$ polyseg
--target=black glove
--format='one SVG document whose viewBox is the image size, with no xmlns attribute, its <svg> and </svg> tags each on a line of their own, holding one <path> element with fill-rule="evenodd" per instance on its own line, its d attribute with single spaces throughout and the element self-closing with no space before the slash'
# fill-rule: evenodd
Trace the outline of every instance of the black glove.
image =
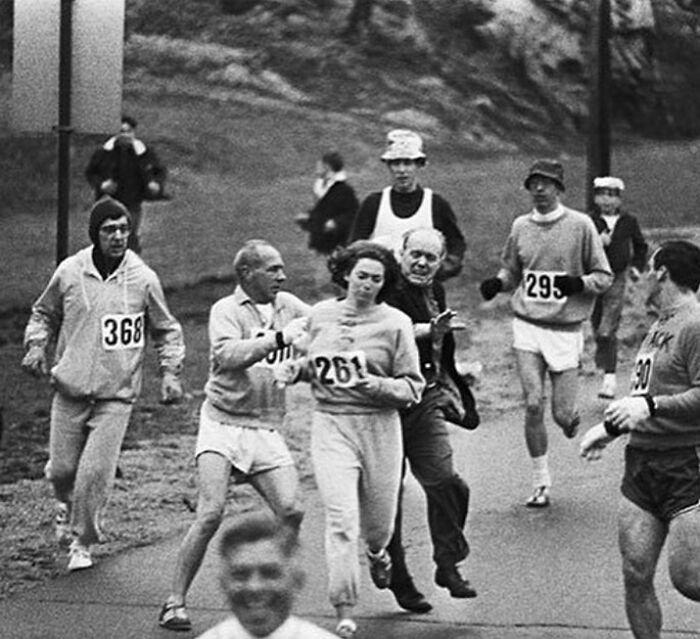
<svg viewBox="0 0 700 639">
<path fill-rule="evenodd" d="M 480 285 L 480 292 L 483 298 L 488 301 L 492 299 L 502 290 L 503 284 L 501 280 L 497 277 L 493 277 L 483 281 Z"/>
<path fill-rule="evenodd" d="M 554 278 L 554 286 L 565 296 L 575 295 L 583 292 L 584 286 L 582 278 L 578 276 L 556 275 Z"/>
</svg>

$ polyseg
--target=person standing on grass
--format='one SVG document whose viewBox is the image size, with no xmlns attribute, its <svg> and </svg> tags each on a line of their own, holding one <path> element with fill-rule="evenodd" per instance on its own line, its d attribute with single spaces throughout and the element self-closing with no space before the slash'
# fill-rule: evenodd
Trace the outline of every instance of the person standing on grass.
<svg viewBox="0 0 700 639">
<path fill-rule="evenodd" d="M 700 247 L 687 241 L 669 241 L 652 254 L 646 276 L 647 304 L 659 314 L 656 322 L 651 326 L 638 351 L 631 379 L 629 395 L 611 402 L 604 412 L 604 422 L 593 427 L 581 438 L 580 453 L 587 460 L 600 459 L 604 448 L 621 434 L 628 434 L 618 515 L 618 541 L 622 560 L 626 613 L 635 639 L 660 639 L 662 624 L 662 612 L 654 587 L 655 574 L 663 546 L 667 542 L 669 576 L 675 589 L 691 600 L 700 602 L 700 307 L 696 294 L 700 285 Z"/>
<path fill-rule="evenodd" d="M 367 196 L 360 206 L 350 234 L 350 241 L 365 239 L 376 241 L 398 252 L 403 234 L 410 229 L 422 227 L 432 227 L 442 232 L 447 241 L 447 252 L 438 276 L 442 280 L 458 275 L 461 269 L 466 245 L 452 209 L 447 201 L 431 189 L 422 187 L 418 180 L 420 171 L 425 167 L 427 159 L 421 136 L 411 130 L 397 129 L 387 134 L 387 146 L 381 158 L 389 170 L 392 180 L 392 185 Z"/>
<path fill-rule="evenodd" d="M 66 259 L 58 266 L 46 288 L 34 304 L 24 335 L 25 354 L 22 364 L 24 370 L 36 376 L 49 374 L 55 391 L 51 411 L 49 459 L 44 472 L 52 484 L 57 498 L 56 535 L 60 543 L 69 545 L 68 570 L 92 568 L 91 545 L 101 541 L 100 516 L 116 471 L 119 453 L 134 404 L 140 393 L 147 334 L 151 336 L 157 352 L 162 376 L 161 401 L 168 403 L 178 401 L 183 395 L 180 377 L 185 351 L 182 329 L 169 310 L 158 277 L 137 254 L 127 248 L 131 219 L 129 212 L 121 203 L 106 195 L 90 209 L 89 236 L 93 244 Z M 47 351 L 55 345 L 54 365 L 49 368 Z"/>
<path fill-rule="evenodd" d="M 142 215 L 142 204 L 144 200 L 156 200 L 164 197 L 164 186 L 167 174 L 167 170 L 152 147 L 136 137 L 137 121 L 128 115 L 123 115 L 119 132 L 110 138 L 92 154 L 85 170 L 85 177 L 94 190 L 96 200 L 106 194 L 113 197 L 125 205 L 130 212 L 132 229 L 128 239 L 128 247 L 139 254 L 141 250 L 139 234 Z"/>
<path fill-rule="evenodd" d="M 298 475 L 293 459 L 279 430 L 285 416 L 285 391 L 275 380 L 274 369 L 295 356 L 294 344 L 304 336 L 309 307 L 292 294 L 281 290 L 286 278 L 283 259 L 277 249 L 264 240 L 248 240 L 236 254 L 233 265 L 238 283 L 233 293 L 217 301 L 212 307 L 209 320 L 210 358 L 209 376 L 205 386 L 205 399 L 201 408 L 195 453 L 199 490 L 195 519 L 179 547 L 170 593 L 160 611 L 159 624 L 166 629 L 188 631 L 192 625 L 186 607 L 186 595 L 203 559 L 209 543 L 222 521 L 230 477 L 238 483 L 249 482 L 267 502 L 277 517 L 279 525 L 296 537 L 303 515 L 298 500 Z"/>
<path fill-rule="evenodd" d="M 455 470 L 448 428 L 449 422 L 471 430 L 479 425 L 479 417 L 471 390 L 456 370 L 454 330 L 464 329 L 465 325 L 456 320 L 454 311 L 447 308 L 444 287 L 435 277 L 446 254 L 444 236 L 434 228 L 418 228 L 405 233 L 400 251 L 401 278 L 394 292 L 387 298 L 387 302 L 405 313 L 411 318 L 426 386 L 420 403 L 401 411 L 404 457 L 426 495 L 428 523 L 436 568 L 434 578 L 437 585 L 448 589 L 453 598 L 473 598 L 478 593 L 459 572 L 458 566 L 469 554 L 469 546 L 463 531 L 468 513 L 470 488 Z M 392 562 L 391 590 L 399 606 L 413 612 L 428 613 L 433 607 L 416 587 L 407 568 L 402 540 L 402 511 L 400 495 L 393 536 L 388 548 Z"/>
<path fill-rule="evenodd" d="M 591 319 L 596 344 L 595 363 L 604 373 L 603 382 L 598 396 L 602 398 L 614 399 L 616 390 L 617 344 L 616 334 L 619 327 L 623 307 L 627 273 L 633 281 L 638 281 L 646 262 L 648 247 L 635 217 L 621 209 L 622 196 L 625 186 L 621 179 L 610 176 L 594 178 L 594 209 L 590 215 L 599 233 L 614 276 L 612 286 L 604 293 L 596 298 Z"/>
<path fill-rule="evenodd" d="M 399 278 L 398 266 L 390 250 L 376 243 L 360 240 L 332 254 L 329 265 L 334 283 L 347 290 L 346 298 L 325 300 L 311 309 L 307 363 L 298 362 L 281 369 L 281 382 L 291 383 L 299 379 L 311 382 L 315 405 L 311 427 L 311 458 L 325 513 L 325 541 L 329 578 L 329 596 L 336 613 L 336 634 L 345 639 L 353 638 L 358 628 L 352 614 L 358 598 L 359 580 L 358 544 L 361 527 L 367 547 L 366 552 L 373 582 L 380 589 L 389 588 L 391 581 L 391 558 L 386 549 L 392 535 L 398 500 L 403 453 L 399 410 L 415 404 L 419 401 L 424 384 L 411 322 L 407 315 L 383 302 Z"/>
<path fill-rule="evenodd" d="M 583 346 L 582 323 L 588 319 L 596 295 L 604 293 L 612 284 L 612 274 L 599 236 L 589 216 L 564 206 L 560 198 L 565 189 L 563 167 L 557 160 L 541 159 L 532 164 L 524 182 L 535 206 L 532 211 L 515 219 L 502 253 L 502 266 L 497 275 L 482 282 L 479 290 L 485 300 L 492 300 L 499 292 L 514 290 L 511 300 L 513 312 L 513 344 L 525 402 L 525 440 L 532 464 L 533 492 L 524 505 L 534 508 L 549 507 L 551 480 L 547 455 L 548 441 L 544 418 L 545 376 L 548 371 L 552 387 L 551 405 L 553 417 L 567 439 L 575 436 L 580 419 L 577 407 L 578 373 Z"/>
<path fill-rule="evenodd" d="M 299 564 L 298 546 L 289 535 L 285 535 L 274 518 L 258 513 L 245 515 L 222 532 L 220 544 L 220 585 L 233 614 L 201 635 L 197 639 L 266 639 L 335 639 L 335 635 L 309 622 L 292 615 L 293 605 L 305 583 L 305 572 Z"/>
<path fill-rule="evenodd" d="M 323 154 L 317 165 L 317 177 L 313 186 L 315 204 L 307 213 L 297 217 L 296 222 L 301 228 L 309 233 L 309 247 L 318 254 L 327 258 L 334 249 L 347 243 L 349 232 L 357 211 L 359 203 L 353 187 L 348 183 L 342 156 L 336 151 L 329 151 Z M 320 265 L 322 273 L 317 273 L 314 279 L 317 287 L 321 281 L 327 282 L 327 269 L 324 261 Z"/>
</svg>

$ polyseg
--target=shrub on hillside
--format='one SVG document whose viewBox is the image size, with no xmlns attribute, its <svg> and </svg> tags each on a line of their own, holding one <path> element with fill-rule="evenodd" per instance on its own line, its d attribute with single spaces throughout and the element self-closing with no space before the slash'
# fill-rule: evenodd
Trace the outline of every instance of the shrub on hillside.
<svg viewBox="0 0 700 639">
<path fill-rule="evenodd" d="M 221 14 L 215 0 L 160 0 L 156 2 L 152 0 L 137 0 L 127 4 L 126 23 L 126 33 L 163 34 L 175 37 L 190 37 L 194 34 L 201 33 L 214 17 Z"/>
<path fill-rule="evenodd" d="M 231 15 L 241 15 L 249 11 L 259 3 L 259 0 L 220 0 L 221 7 L 224 12 Z"/>
<path fill-rule="evenodd" d="M 251 58 L 252 54 L 241 50 L 212 43 L 199 43 L 188 40 L 172 38 L 164 35 L 158 36 L 149 36 L 134 34 L 128 40 L 125 51 L 125 58 L 128 62 L 144 67 L 157 74 L 171 75 L 175 73 L 189 73 L 196 74 L 224 68 L 231 64 L 243 64 Z"/>
</svg>

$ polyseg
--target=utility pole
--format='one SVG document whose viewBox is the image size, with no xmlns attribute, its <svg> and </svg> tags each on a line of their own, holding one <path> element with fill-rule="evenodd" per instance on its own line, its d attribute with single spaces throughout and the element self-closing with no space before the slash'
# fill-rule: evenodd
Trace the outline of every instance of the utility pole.
<svg viewBox="0 0 700 639">
<path fill-rule="evenodd" d="M 117 129 L 121 113 L 122 95 L 125 0 L 14 0 L 12 100 L 11 127 L 16 132 L 46 134 L 50 132 L 57 136 L 57 180 L 56 263 L 68 256 L 72 141 L 75 133 L 106 133 Z"/>
<path fill-rule="evenodd" d="M 56 263 L 60 263 L 68 255 L 69 243 L 70 180 L 71 132 L 72 54 L 73 0 L 61 0 L 59 43 L 59 88 L 58 111 L 58 124 L 57 128 L 58 136 L 57 226 Z"/>
<path fill-rule="evenodd" d="M 611 64 L 610 57 L 611 15 L 611 0 L 594 0 L 591 23 L 590 56 L 591 60 L 590 71 L 590 99 L 588 124 L 587 179 L 586 190 L 588 211 L 593 207 L 593 178 L 600 176 L 609 175 L 611 170 L 610 149 Z"/>
</svg>

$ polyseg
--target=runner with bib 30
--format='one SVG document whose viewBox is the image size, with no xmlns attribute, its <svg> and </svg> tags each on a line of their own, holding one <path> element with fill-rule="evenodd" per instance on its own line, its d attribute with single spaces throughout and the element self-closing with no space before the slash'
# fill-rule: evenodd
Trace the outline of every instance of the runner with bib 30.
<svg viewBox="0 0 700 639">
<path fill-rule="evenodd" d="M 621 434 L 630 433 L 625 453 L 625 470 L 621 485 L 617 536 L 621 555 L 627 617 L 635 639 L 660 639 L 663 613 L 653 585 L 658 562 L 665 544 L 670 580 L 676 590 L 693 601 L 700 601 L 700 307 L 696 294 L 700 285 L 700 247 L 685 241 L 672 241 L 663 244 L 651 257 L 647 273 L 642 276 L 647 289 L 647 304 L 659 314 L 641 345 L 632 370 L 630 395 L 610 402 L 604 413 L 605 421 L 588 430 L 581 440 L 580 455 L 588 460 L 599 460 L 605 447 Z"/>
</svg>

